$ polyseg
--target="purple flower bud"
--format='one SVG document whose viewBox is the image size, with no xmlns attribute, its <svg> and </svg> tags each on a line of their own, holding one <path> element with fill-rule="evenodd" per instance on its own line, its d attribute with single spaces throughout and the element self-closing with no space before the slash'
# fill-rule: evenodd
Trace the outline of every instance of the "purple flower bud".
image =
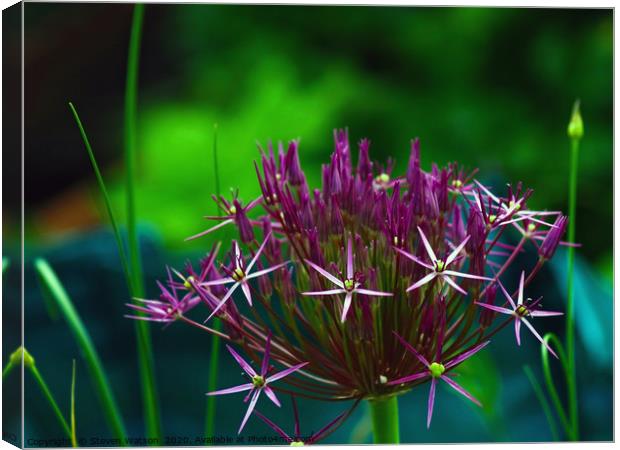
<svg viewBox="0 0 620 450">
<path fill-rule="evenodd" d="M 554 254 L 566 229 L 568 222 L 568 217 L 560 215 L 554 223 L 554 227 L 549 230 L 539 249 L 539 256 L 546 260 L 550 259 Z"/>
<path fill-rule="evenodd" d="M 301 168 L 299 160 L 298 151 L 298 141 L 291 141 L 286 155 L 285 162 L 287 178 L 291 185 L 297 186 L 302 184 L 305 180 L 305 176 Z"/>
<path fill-rule="evenodd" d="M 248 243 L 254 241 L 254 235 L 252 226 L 246 214 L 245 210 L 238 201 L 236 198 L 233 202 L 235 210 L 235 221 L 239 230 L 240 237 L 243 243 Z"/>
<path fill-rule="evenodd" d="M 482 308 L 479 318 L 479 322 L 482 328 L 486 328 L 490 325 L 495 317 L 496 313 L 492 310 L 487 308 Z M 484 304 L 488 305 L 493 306 L 495 301 L 497 290 L 497 285 L 493 284 L 488 287 L 487 286 L 485 295 Z"/>
</svg>

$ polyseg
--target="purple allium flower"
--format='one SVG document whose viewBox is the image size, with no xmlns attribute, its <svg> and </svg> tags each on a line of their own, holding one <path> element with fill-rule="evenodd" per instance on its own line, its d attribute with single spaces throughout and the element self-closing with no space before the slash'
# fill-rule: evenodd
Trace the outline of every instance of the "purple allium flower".
<svg viewBox="0 0 620 450">
<path fill-rule="evenodd" d="M 244 207 L 236 200 L 215 199 L 225 213 L 220 223 L 201 236 L 229 223 L 237 228 L 239 239 L 232 242 L 231 262 L 223 266 L 213 253 L 196 272 L 189 265 L 179 280 L 160 287 L 162 298 L 137 307 L 148 317 L 166 321 L 176 318 L 211 333 L 218 333 L 231 344 L 241 347 L 257 364 L 260 354 L 287 368 L 307 365 L 293 377 L 282 379 L 278 390 L 299 397 L 332 401 L 372 399 L 398 395 L 430 380 L 429 423 L 436 385 L 439 378 L 474 402 L 450 377 L 451 369 L 486 345 L 491 337 L 511 320 L 498 321 L 499 313 L 510 314 L 517 328 L 530 317 L 559 314 L 538 309 L 539 302 L 514 304 L 501 284 L 501 277 L 510 269 L 529 273 L 520 286 L 520 293 L 561 243 L 565 219 L 560 212 L 527 210 L 526 203 L 534 192 L 518 183 L 499 196 L 473 179 L 476 170 L 466 173 L 455 164 L 423 170 L 419 139 L 412 140 L 406 173 L 394 173 L 395 162 L 382 163 L 371 160 L 368 139 L 361 139 L 355 166 L 346 130 L 334 131 L 335 149 L 318 175 L 322 185 L 310 189 L 303 170 L 299 141 L 262 150 L 255 168 L 262 196 Z M 224 325 L 221 333 L 187 319 L 188 310 L 197 310 L 204 305 L 210 318 L 216 315 Z M 236 306 L 233 294 L 240 287 L 252 308 L 249 314 Z M 529 246 L 540 256 L 533 267 L 520 266 Z M 252 408 L 262 387 L 251 383 L 232 389 L 249 390 Z M 505 240 L 510 228 L 522 235 L 516 246 Z M 498 283 L 508 302 L 497 306 L 496 291 Z M 259 375 L 247 370 L 249 376 L 267 377 L 263 371 Z M 317 301 L 318 296 L 330 296 L 330 301 Z M 261 234 L 265 238 L 260 246 L 255 237 Z M 253 255 L 248 264 L 242 254 Z"/>
<path fill-rule="evenodd" d="M 354 258 L 352 247 L 352 239 L 348 239 L 347 248 L 346 277 L 339 279 L 314 263 L 309 260 L 305 261 L 309 265 L 332 283 L 338 288 L 322 291 L 302 292 L 303 295 L 316 296 L 325 296 L 330 295 L 345 294 L 345 298 L 342 312 L 341 321 L 344 322 L 352 302 L 353 294 L 372 296 L 393 296 L 392 293 L 366 289 L 360 287 L 362 283 L 359 280 L 359 275 L 355 273 L 353 260 Z"/>
<path fill-rule="evenodd" d="M 237 386 L 207 393 L 207 395 L 222 395 L 235 393 L 249 391 L 248 395 L 245 397 L 244 402 L 249 401 L 249 405 L 238 432 L 240 434 L 254 409 L 261 393 L 264 391 L 267 396 L 276 406 L 280 407 L 281 405 L 274 391 L 269 385 L 274 382 L 287 376 L 297 371 L 309 363 L 306 362 L 297 364 L 282 371 L 268 376 L 270 367 L 269 363 L 270 357 L 271 334 L 267 334 L 263 360 L 259 374 L 229 345 L 226 346 L 233 357 L 251 379 L 251 382 Z"/>
<path fill-rule="evenodd" d="M 513 309 L 506 308 L 485 303 L 474 302 L 478 305 L 496 312 L 513 316 L 515 325 L 515 333 L 517 344 L 520 345 L 520 331 L 521 323 L 525 324 L 539 341 L 557 358 L 555 353 L 525 317 L 537 317 L 556 316 L 563 315 L 563 312 L 545 311 L 538 309 L 540 298 L 537 300 L 528 304 L 524 304 L 524 280 L 525 272 L 522 272 L 519 285 L 517 303 L 515 304 L 510 294 L 505 289 L 503 285 L 499 283 L 501 289 Z"/>
<path fill-rule="evenodd" d="M 202 287 L 234 283 L 207 319 L 207 321 L 213 317 L 232 295 L 235 290 L 240 286 L 250 306 L 252 305 L 252 296 L 248 280 L 263 276 L 288 264 L 288 261 L 276 265 L 250 274 L 250 272 L 260 256 L 271 235 L 267 235 L 259 249 L 246 267 L 237 242 L 233 240 L 233 263 L 232 268 L 225 268 L 229 276 L 216 280 L 200 283 Z"/>
<path fill-rule="evenodd" d="M 450 370 L 472 356 L 487 345 L 490 341 L 484 342 L 461 354 L 446 361 L 443 360 L 443 333 L 445 325 L 445 320 L 442 320 L 441 330 L 434 356 L 430 362 L 409 343 L 395 332 L 394 334 L 405 347 L 410 352 L 426 367 L 423 371 L 388 382 L 388 385 L 400 385 L 424 378 L 430 377 L 431 383 L 428 402 L 427 419 L 427 428 L 430 427 L 433 411 L 437 380 L 441 379 L 451 387 L 465 397 L 479 406 L 482 406 L 479 401 L 470 394 L 461 386 L 450 377 Z"/>
<path fill-rule="evenodd" d="M 407 288 L 407 293 L 418 288 L 438 277 L 447 283 L 459 292 L 466 296 L 467 292 L 457 285 L 450 277 L 451 276 L 481 280 L 492 280 L 491 278 L 464 273 L 451 270 L 447 270 L 448 266 L 454 262 L 463 248 L 467 243 L 469 236 L 466 237 L 444 260 L 437 258 L 428 240 L 422 230 L 418 226 L 418 230 L 431 264 L 427 264 L 415 256 L 396 247 L 395 250 L 418 264 L 433 271 Z"/>
</svg>

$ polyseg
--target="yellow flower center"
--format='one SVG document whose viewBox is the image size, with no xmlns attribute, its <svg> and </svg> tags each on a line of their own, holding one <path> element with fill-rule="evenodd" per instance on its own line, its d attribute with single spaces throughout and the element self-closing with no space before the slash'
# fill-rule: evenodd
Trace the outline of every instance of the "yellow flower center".
<svg viewBox="0 0 620 450">
<path fill-rule="evenodd" d="M 433 378 L 439 378 L 445 372 L 445 368 L 443 364 L 435 362 L 433 362 L 429 367 L 429 369 L 430 373 Z"/>
<path fill-rule="evenodd" d="M 350 279 L 346 279 L 344 282 L 344 287 L 347 291 L 351 291 L 354 289 L 355 285 L 355 284 L 354 280 Z"/>
<path fill-rule="evenodd" d="M 234 271 L 232 275 L 233 280 L 237 281 L 241 281 L 246 275 L 244 271 L 241 268 L 237 267 Z"/>
<path fill-rule="evenodd" d="M 194 281 L 194 277 L 192 276 L 190 276 L 186 278 L 183 284 L 185 288 L 191 291 L 192 289 L 193 291 L 192 282 Z"/>
<path fill-rule="evenodd" d="M 259 375 L 254 375 L 256 376 L 252 377 L 252 384 L 257 388 L 262 388 L 265 384 L 265 378 Z"/>
<path fill-rule="evenodd" d="M 437 260 L 435 264 L 436 271 L 439 272 L 443 271 L 445 268 L 445 262 L 442 260 Z"/>
</svg>

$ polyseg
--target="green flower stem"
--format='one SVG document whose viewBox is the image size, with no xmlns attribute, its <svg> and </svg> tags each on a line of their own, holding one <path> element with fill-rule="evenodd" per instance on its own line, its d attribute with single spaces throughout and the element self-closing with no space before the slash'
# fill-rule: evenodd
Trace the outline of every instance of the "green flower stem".
<svg viewBox="0 0 620 450">
<path fill-rule="evenodd" d="M 542 387 L 533 373 L 531 369 L 528 365 L 524 365 L 523 369 L 531 384 L 535 394 L 538 399 L 540 403 L 550 428 L 551 433 L 554 441 L 559 441 L 559 436 L 556 425 L 555 420 L 552 413 L 551 407 L 544 394 Z"/>
<path fill-rule="evenodd" d="M 374 444 L 396 444 L 400 443 L 399 430 L 398 401 L 396 395 L 387 397 L 374 399 L 368 401 L 370 408 L 373 428 Z"/>
<path fill-rule="evenodd" d="M 127 223 L 130 275 L 133 288 L 132 294 L 134 298 L 143 298 L 145 292 L 136 222 L 135 184 L 136 172 L 136 134 L 137 88 L 140 48 L 144 10 L 144 4 L 135 4 L 129 45 L 126 82 L 124 121 L 124 133 L 126 176 L 126 193 Z M 149 324 L 144 321 L 136 321 L 135 325 L 137 337 L 138 356 L 147 436 L 157 438 L 162 443 L 161 421 L 158 404 L 153 355 Z"/>
<path fill-rule="evenodd" d="M 208 393 L 217 390 L 217 371 L 219 367 L 220 341 L 220 337 L 216 335 L 212 335 L 212 342 L 209 363 L 208 386 Z M 217 396 L 207 396 L 206 402 L 205 437 L 208 438 L 214 435 L 214 431 Z M 217 134 L 218 128 L 216 123 L 214 126 L 213 151 L 213 161 L 214 173 L 215 189 L 218 199 L 220 194 L 219 167 L 217 153 Z M 221 321 L 216 317 L 214 325 L 215 331 L 221 331 L 222 325 Z M 219 206 L 216 214 L 221 215 Z"/>
<path fill-rule="evenodd" d="M 574 269 L 575 247 L 568 247 L 568 254 L 567 319 L 566 343 L 567 357 L 567 382 L 569 409 L 570 424 L 571 424 L 573 440 L 578 440 L 579 433 L 578 412 L 578 402 L 575 363 L 575 331 L 574 308 Z M 575 242 L 575 232 L 578 164 L 579 148 L 580 138 L 571 138 L 570 176 L 569 179 L 569 207 L 568 240 L 571 244 Z"/>
<path fill-rule="evenodd" d="M 72 370 L 71 395 L 71 411 L 70 415 L 71 425 L 71 436 L 72 445 L 75 449 L 78 447 L 77 442 L 76 421 L 75 408 L 75 395 L 76 373 L 76 361 L 77 360 L 73 359 Z"/>
<path fill-rule="evenodd" d="M 212 335 L 212 341 L 209 366 L 208 385 L 208 393 L 217 390 L 217 376 L 220 348 L 220 337 L 216 335 Z M 216 408 L 216 396 L 207 396 L 207 409 L 206 414 L 205 437 L 209 438 L 214 435 L 214 431 Z M 221 326 L 221 321 L 217 318 L 213 328 L 220 332 Z"/>
<path fill-rule="evenodd" d="M 59 407 L 41 374 L 38 370 L 35 365 L 33 365 L 28 367 L 42 391 L 48 402 L 53 410 L 55 415 L 61 424 L 62 427 L 67 436 L 67 437 L 71 438 L 72 435 L 71 430 L 62 413 Z"/>
<path fill-rule="evenodd" d="M 107 422 L 116 438 L 120 440 L 121 445 L 126 445 L 126 434 L 123 421 L 98 354 L 94 346 L 91 338 L 80 317 L 62 284 L 49 264 L 43 258 L 35 260 L 34 265 L 42 287 L 56 303 L 60 311 L 71 331 L 80 349 L 88 368 L 96 391 L 99 397 Z"/>
<path fill-rule="evenodd" d="M 67 437 L 71 438 L 72 433 L 68 424 L 44 379 L 36 367 L 34 359 L 25 348 L 19 347 L 16 351 L 11 354 L 9 361 L 3 370 L 2 381 L 16 368 L 21 367 L 23 358 L 24 368 L 30 371 L 52 409 L 61 426 Z"/>
</svg>

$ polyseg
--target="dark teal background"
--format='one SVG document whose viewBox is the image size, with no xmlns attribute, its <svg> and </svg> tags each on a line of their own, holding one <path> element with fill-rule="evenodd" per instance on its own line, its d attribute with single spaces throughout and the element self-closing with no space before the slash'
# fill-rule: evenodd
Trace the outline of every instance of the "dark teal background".
<svg viewBox="0 0 620 450">
<path fill-rule="evenodd" d="M 258 156 L 255 141 L 301 138 L 300 157 L 311 184 L 316 187 L 332 147 L 332 128 L 348 126 L 352 142 L 369 136 L 373 159 L 397 158 L 397 171 L 405 170 L 411 137 L 421 137 L 423 168 L 456 160 L 470 168 L 480 167 L 479 178 L 501 190 L 506 183 L 521 181 L 535 190 L 530 207 L 566 210 L 569 147 L 565 130 L 573 101 L 580 97 L 586 130 L 580 159 L 577 237 L 580 242 L 577 285 L 578 375 L 583 440 L 612 440 L 612 104 L 612 10 L 373 7 L 283 7 L 183 5 L 147 5 L 140 68 L 138 206 L 149 295 L 156 295 L 154 280 L 163 276 L 166 263 L 179 267 L 188 258 L 195 260 L 212 245 L 209 238 L 185 244 L 184 238 L 208 226 L 201 216 L 215 212 L 209 197 L 214 190 L 211 150 L 214 122 L 219 125 L 222 188 L 240 188 L 243 200 L 253 199 L 259 192 L 252 161 Z M 30 259 L 43 254 L 55 268 L 93 335 L 132 436 L 143 435 L 132 323 L 123 317 L 128 296 L 88 160 L 66 104 L 71 99 L 79 110 L 111 189 L 116 212 L 123 218 L 122 113 L 126 58 L 132 6 L 119 4 L 26 4 L 25 8 L 26 94 L 26 344 L 63 408 L 68 411 L 71 358 L 78 357 L 78 432 L 86 438 L 110 436 L 75 345 L 62 321 L 50 320 L 36 284 Z M 552 439 L 547 424 L 522 368 L 526 363 L 541 377 L 539 347 L 529 334 L 519 349 L 509 329 L 500 334 L 474 368 L 463 367 L 463 380 L 486 405 L 478 411 L 447 390 L 439 389 L 432 429 L 425 429 L 427 385 L 405 396 L 400 403 L 403 442 L 539 441 Z M 176 323 L 165 330 L 152 327 L 166 436 L 195 437 L 203 432 L 210 337 Z M 63 436 L 34 383 L 26 376 L 26 439 Z M 544 295 L 545 308 L 565 310 L 563 252 L 529 287 L 533 295 Z M 303 402 L 301 410 L 303 429 L 312 432 L 343 410 L 346 404 Z M 327 442 L 369 442 L 369 424 L 363 405 Z M 245 407 L 238 396 L 218 399 L 217 431 L 234 436 Z M 5 200 L 3 228 L 6 255 L 15 260 L 19 205 Z M 17 308 L 19 272 L 15 264 L 6 273 L 3 295 Z M 222 387 L 242 380 L 229 355 L 222 353 L 220 376 Z M 262 402 L 265 412 L 291 430 L 289 402 L 279 411 Z M 537 321 L 538 330 L 565 334 L 562 318 Z M 247 434 L 271 434 L 257 418 L 249 420 Z M 505 284 L 515 285 L 521 265 L 533 263 L 526 257 L 505 277 Z M 18 343 L 4 339 L 3 362 Z M 228 240 L 232 235 L 224 230 L 213 238 Z M 8 394 L 4 411 L 17 399 Z M 9 162 L 19 155 L 5 152 L 3 158 Z M 4 182 L 19 182 L 10 172 Z"/>
</svg>

